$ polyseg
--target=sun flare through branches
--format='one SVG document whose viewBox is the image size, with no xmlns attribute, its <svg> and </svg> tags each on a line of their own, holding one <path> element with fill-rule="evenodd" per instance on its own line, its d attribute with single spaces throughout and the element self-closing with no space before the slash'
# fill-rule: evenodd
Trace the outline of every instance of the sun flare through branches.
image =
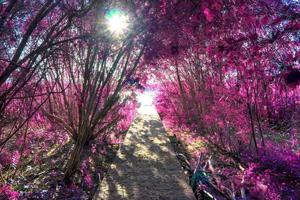
<svg viewBox="0 0 300 200">
<path fill-rule="evenodd" d="M 106 24 L 109 31 L 109 32 L 118 37 L 125 34 L 128 29 L 129 25 L 129 19 L 127 15 L 120 10 L 116 9 L 112 9 L 107 13 L 105 17 L 106 19 Z"/>
</svg>

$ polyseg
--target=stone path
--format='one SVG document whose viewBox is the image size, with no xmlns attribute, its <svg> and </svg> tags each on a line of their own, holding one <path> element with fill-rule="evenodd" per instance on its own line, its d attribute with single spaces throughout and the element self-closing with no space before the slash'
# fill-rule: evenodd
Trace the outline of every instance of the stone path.
<svg viewBox="0 0 300 200">
<path fill-rule="evenodd" d="M 127 134 L 124 142 L 118 153 L 114 163 L 109 170 L 107 175 L 103 180 L 93 200 L 178 200 L 186 200 L 195 199 L 192 191 L 189 185 L 186 175 L 184 175 L 180 165 L 172 149 L 171 145 L 157 113 L 149 115 L 141 113 L 139 115 L 132 125 Z"/>
</svg>

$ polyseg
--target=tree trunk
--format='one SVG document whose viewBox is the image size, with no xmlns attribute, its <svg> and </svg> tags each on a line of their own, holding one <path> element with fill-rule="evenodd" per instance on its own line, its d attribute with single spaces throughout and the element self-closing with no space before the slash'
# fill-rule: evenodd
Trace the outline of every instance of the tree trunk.
<svg viewBox="0 0 300 200">
<path fill-rule="evenodd" d="M 71 153 L 69 160 L 67 162 L 64 173 L 64 182 L 66 183 L 70 183 L 71 181 L 71 177 L 75 174 L 76 170 L 79 166 L 81 160 L 82 152 L 83 152 L 86 141 L 81 140 L 77 140 L 75 144 L 75 146 Z"/>
<path fill-rule="evenodd" d="M 251 127 L 252 131 L 252 139 L 253 139 L 256 151 L 257 154 L 258 152 L 258 147 L 255 133 L 254 120 L 253 118 L 252 107 L 250 104 L 251 103 L 247 103 L 248 110 L 250 118 Z"/>
</svg>

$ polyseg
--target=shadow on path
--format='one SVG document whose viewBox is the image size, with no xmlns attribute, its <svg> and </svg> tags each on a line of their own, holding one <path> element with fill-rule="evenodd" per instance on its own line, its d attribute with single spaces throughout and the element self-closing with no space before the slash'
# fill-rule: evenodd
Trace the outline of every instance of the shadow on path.
<svg viewBox="0 0 300 200">
<path fill-rule="evenodd" d="M 125 140 L 107 174 L 100 185 L 100 187 L 93 200 L 120 200 L 124 199 L 133 200 L 138 200 L 142 199 L 147 200 L 184 200 L 195 199 L 192 191 L 188 183 L 188 178 L 184 175 L 180 165 L 173 151 L 168 138 L 158 115 L 148 115 L 140 114 L 138 118 L 133 123 L 126 136 Z"/>
</svg>

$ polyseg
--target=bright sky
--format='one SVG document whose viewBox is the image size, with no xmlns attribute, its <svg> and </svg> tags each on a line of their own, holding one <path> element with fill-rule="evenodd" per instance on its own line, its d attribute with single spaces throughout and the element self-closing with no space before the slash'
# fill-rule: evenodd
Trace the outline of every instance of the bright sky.
<svg viewBox="0 0 300 200">
<path fill-rule="evenodd" d="M 156 109 L 154 105 L 155 91 L 153 90 L 148 90 L 146 89 L 143 93 L 139 94 L 137 98 L 139 103 L 140 103 L 140 106 L 138 110 L 139 113 L 142 114 L 156 115 L 157 113 Z"/>
</svg>

